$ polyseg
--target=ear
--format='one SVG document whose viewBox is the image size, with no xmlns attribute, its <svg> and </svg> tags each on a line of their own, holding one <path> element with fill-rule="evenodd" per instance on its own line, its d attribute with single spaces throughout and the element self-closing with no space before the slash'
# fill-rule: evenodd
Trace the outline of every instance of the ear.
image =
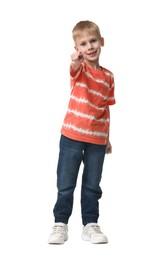
<svg viewBox="0 0 163 260">
<path fill-rule="evenodd" d="M 101 37 L 101 45 L 103 48 L 104 44 L 104 39 L 105 38 Z"/>
</svg>

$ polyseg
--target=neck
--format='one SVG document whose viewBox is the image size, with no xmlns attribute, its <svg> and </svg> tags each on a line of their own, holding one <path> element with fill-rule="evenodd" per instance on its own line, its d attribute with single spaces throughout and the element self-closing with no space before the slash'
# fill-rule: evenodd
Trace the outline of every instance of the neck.
<svg viewBox="0 0 163 260">
<path fill-rule="evenodd" d="M 85 62 L 87 65 L 89 67 L 96 70 L 101 70 L 102 69 L 98 62 L 97 61 L 95 62 L 85 61 Z"/>
</svg>

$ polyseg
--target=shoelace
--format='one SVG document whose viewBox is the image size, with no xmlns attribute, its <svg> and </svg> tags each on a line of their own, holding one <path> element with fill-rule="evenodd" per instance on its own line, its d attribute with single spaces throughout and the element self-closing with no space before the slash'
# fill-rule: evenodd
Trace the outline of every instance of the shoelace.
<svg viewBox="0 0 163 260">
<path fill-rule="evenodd" d="M 101 234 L 102 233 L 99 226 L 92 226 L 88 228 L 89 232 L 93 233 L 94 234 L 98 233 Z"/>
<path fill-rule="evenodd" d="M 55 225 L 53 228 L 54 232 L 57 233 L 62 233 L 64 231 L 64 227 L 59 225 Z"/>
</svg>

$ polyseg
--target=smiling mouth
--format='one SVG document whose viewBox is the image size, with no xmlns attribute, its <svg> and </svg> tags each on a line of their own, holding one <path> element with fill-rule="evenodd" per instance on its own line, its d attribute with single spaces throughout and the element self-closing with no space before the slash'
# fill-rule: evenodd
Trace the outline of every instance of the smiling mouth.
<svg viewBox="0 0 163 260">
<path fill-rule="evenodd" d="M 94 52 L 88 53 L 89 56 L 93 56 L 96 55 L 96 51 Z"/>
</svg>

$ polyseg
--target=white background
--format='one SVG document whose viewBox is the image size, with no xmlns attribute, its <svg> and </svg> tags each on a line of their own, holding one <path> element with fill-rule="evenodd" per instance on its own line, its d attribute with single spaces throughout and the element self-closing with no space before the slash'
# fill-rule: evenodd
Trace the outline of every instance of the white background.
<svg viewBox="0 0 163 260">
<path fill-rule="evenodd" d="M 163 41 L 162 34 L 162 26 L 163 22 L 161 1 L 103 0 L 98 1 L 86 0 L 62 0 L 58 1 L 42 0 L 15 1 L 3 0 L 0 3 L 0 249 L 0 258 L 4 260 L 13 259 L 75 259 L 79 257 L 87 259 L 95 259 L 126 260 L 163 259 L 162 247 L 163 243 L 163 187 L 162 177 L 163 171 L 162 161 L 163 133 L 162 114 L 163 109 L 162 98 Z M 75 193 L 74 210 L 69 223 L 69 239 L 63 246 L 52 246 L 47 244 L 53 221 L 52 211 L 56 197 L 56 169 L 61 125 L 66 111 L 69 97 L 69 70 L 70 56 L 74 49 L 71 33 L 73 27 L 78 21 L 85 19 L 90 19 L 98 24 L 105 39 L 105 45 L 102 50 L 100 64 L 112 71 L 115 77 L 115 94 L 117 103 L 111 109 L 111 140 L 114 152 L 106 157 L 102 182 L 103 196 L 100 202 L 100 214 L 99 223 L 103 232 L 108 236 L 110 242 L 106 245 L 95 245 L 81 240 L 82 226 L 80 212 L 80 172 L 77 187 Z"/>
</svg>

